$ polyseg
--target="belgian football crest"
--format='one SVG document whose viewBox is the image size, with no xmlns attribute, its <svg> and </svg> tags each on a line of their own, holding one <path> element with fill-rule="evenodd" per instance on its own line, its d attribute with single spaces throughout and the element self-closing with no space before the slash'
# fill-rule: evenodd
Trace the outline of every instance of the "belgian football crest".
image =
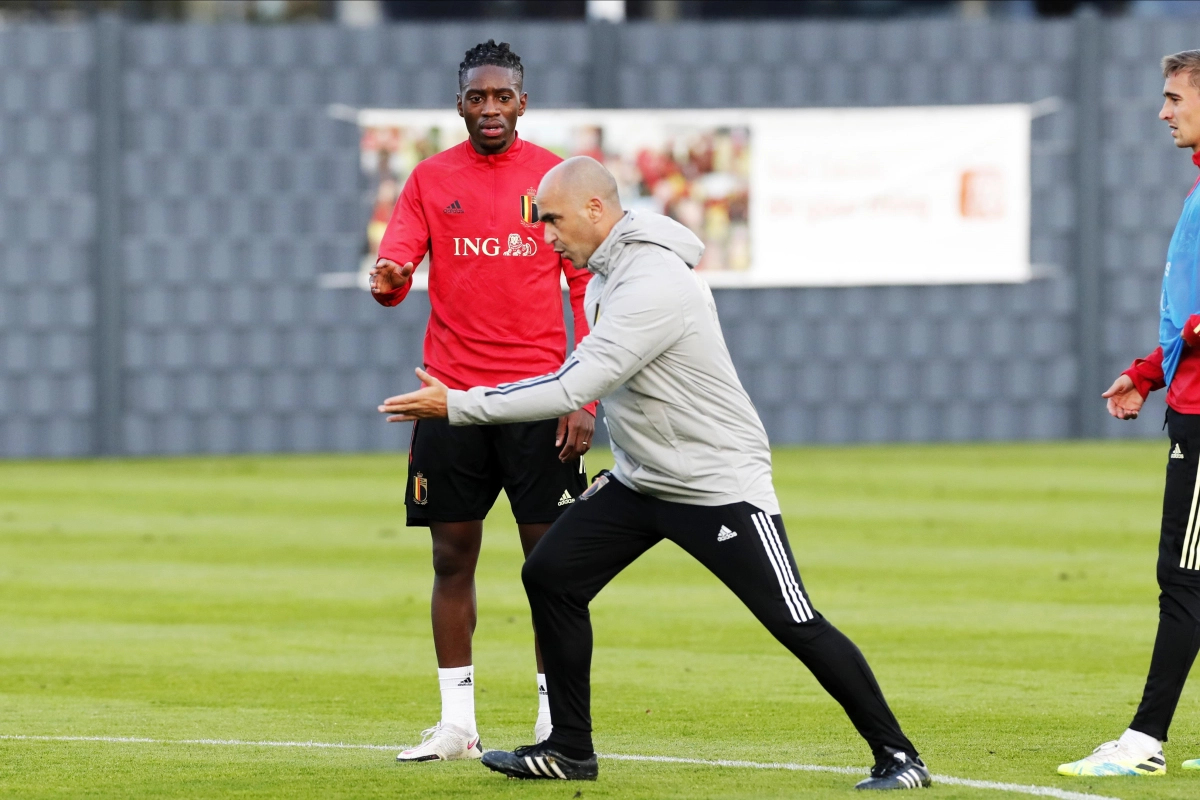
<svg viewBox="0 0 1200 800">
<path fill-rule="evenodd" d="M 535 201 L 536 189 L 530 188 L 520 199 L 520 213 L 522 224 L 531 227 L 537 224 L 539 220 L 538 209 Z"/>
<path fill-rule="evenodd" d="M 413 477 L 413 499 L 416 504 L 423 505 L 427 504 L 428 496 L 428 480 L 419 472 Z"/>
</svg>

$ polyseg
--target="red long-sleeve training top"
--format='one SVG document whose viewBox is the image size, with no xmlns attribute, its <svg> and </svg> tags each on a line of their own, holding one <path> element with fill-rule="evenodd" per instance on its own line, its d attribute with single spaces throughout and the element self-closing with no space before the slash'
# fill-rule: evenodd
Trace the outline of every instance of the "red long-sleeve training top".
<svg viewBox="0 0 1200 800">
<path fill-rule="evenodd" d="M 425 369 L 454 389 L 496 385 L 552 372 L 566 360 L 566 343 L 560 277 L 564 272 L 569 286 L 576 344 L 589 332 L 582 301 L 591 272 L 573 267 L 543 241 L 543 224 L 530 222 L 533 196 L 543 175 L 562 160 L 549 151 L 518 138 L 503 155 L 480 156 L 468 141 L 420 162 L 409 177 L 396 204 L 379 249 L 379 256 L 400 264 L 419 263 L 429 253 L 429 289 L 431 312 L 424 343 Z M 411 283 L 393 292 L 373 295 L 384 306 L 396 306 L 407 296 Z"/>
<path fill-rule="evenodd" d="M 1169 407 L 1180 413 L 1200 415 L 1200 341 L 1200 314 L 1193 314 L 1184 326 L 1182 333 L 1185 346 L 1167 394 L 1166 401 Z M 1160 346 L 1143 359 L 1136 359 L 1124 373 L 1131 378 L 1137 391 L 1144 399 L 1153 391 L 1165 386 L 1165 375 L 1162 368 L 1163 350 Z M 1200 168 L 1200 153 L 1193 153 L 1192 162 Z M 1189 197 L 1200 185 L 1199 176 L 1189 192 Z"/>
<path fill-rule="evenodd" d="M 1200 342 L 1193 332 L 1200 323 L 1200 315 L 1193 315 L 1185 327 L 1185 340 L 1188 344 L 1183 353 L 1168 391 L 1166 401 L 1168 406 L 1180 413 L 1189 414 L 1200 414 L 1200 353 L 1196 350 Z M 1133 381 L 1136 389 L 1143 398 L 1148 397 L 1151 391 L 1161 389 L 1166 384 L 1162 367 L 1163 353 L 1161 346 L 1145 357 L 1137 359 L 1125 372 Z"/>
</svg>

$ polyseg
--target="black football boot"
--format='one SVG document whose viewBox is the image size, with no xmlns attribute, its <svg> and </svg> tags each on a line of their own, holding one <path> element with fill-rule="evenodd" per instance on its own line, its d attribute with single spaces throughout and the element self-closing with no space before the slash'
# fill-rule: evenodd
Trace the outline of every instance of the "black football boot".
<svg viewBox="0 0 1200 800">
<path fill-rule="evenodd" d="M 548 741 L 532 745 L 517 747 L 513 752 L 494 750 L 485 752 L 481 762 L 490 769 L 514 778 L 531 779 L 596 780 L 598 772 L 597 756 L 593 754 L 586 759 L 573 759 L 560 754 Z"/>
<path fill-rule="evenodd" d="M 931 774 L 920 758 L 912 758 L 902 751 L 889 748 L 884 748 L 877 758 L 868 778 L 858 783 L 855 788 L 861 790 L 892 790 L 924 788 L 931 785 Z"/>
</svg>

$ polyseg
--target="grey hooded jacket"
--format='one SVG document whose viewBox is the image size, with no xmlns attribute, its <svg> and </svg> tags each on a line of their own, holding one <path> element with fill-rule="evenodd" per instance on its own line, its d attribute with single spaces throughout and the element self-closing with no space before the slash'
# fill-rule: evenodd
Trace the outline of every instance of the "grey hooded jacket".
<svg viewBox="0 0 1200 800">
<path fill-rule="evenodd" d="M 679 503 L 712 506 L 745 501 L 773 515 L 780 512 L 772 483 L 771 455 L 765 430 L 735 371 L 722 334 L 711 292 L 693 269 L 699 262 L 705 246 L 687 228 L 659 214 L 627 212 L 593 254 L 587 265 L 594 275 L 587 288 L 585 307 L 591 330 L 557 372 L 498 387 L 448 391 L 448 416 L 452 426 L 538 420 L 567 414 L 598 398 L 602 402 L 615 458 L 614 477 L 640 493 Z"/>
</svg>

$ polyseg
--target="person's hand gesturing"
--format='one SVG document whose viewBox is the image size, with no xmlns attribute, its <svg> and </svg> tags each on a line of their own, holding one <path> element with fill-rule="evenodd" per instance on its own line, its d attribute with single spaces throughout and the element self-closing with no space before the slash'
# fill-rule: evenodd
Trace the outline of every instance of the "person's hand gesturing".
<svg viewBox="0 0 1200 800">
<path fill-rule="evenodd" d="M 401 288 L 407 284 L 415 270 L 414 264 L 409 262 L 402 266 L 390 260 L 380 257 L 370 275 L 370 285 L 372 293 L 379 294 L 384 294 L 392 292 Z"/>
</svg>

